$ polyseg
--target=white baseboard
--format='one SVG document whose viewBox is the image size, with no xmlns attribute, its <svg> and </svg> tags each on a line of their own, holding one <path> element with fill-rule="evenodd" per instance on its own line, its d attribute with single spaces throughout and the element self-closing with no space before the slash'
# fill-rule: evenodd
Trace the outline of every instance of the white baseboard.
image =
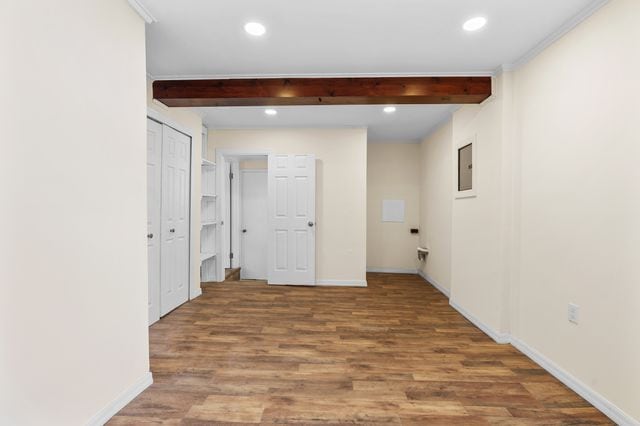
<svg viewBox="0 0 640 426">
<path fill-rule="evenodd" d="M 366 272 L 373 273 L 383 273 L 406 274 L 416 274 L 419 272 L 415 269 L 392 268 L 385 268 L 367 267 Z"/>
<path fill-rule="evenodd" d="M 192 300 L 202 295 L 202 291 L 201 287 L 198 287 L 194 292 L 194 293 L 190 295 L 190 300 Z"/>
<path fill-rule="evenodd" d="M 417 273 L 417 274 L 442 293 L 449 298 L 450 298 L 450 291 L 440 284 L 426 273 L 419 269 L 418 268 Z"/>
<path fill-rule="evenodd" d="M 121 393 L 118 397 L 97 413 L 88 421 L 87 425 L 92 426 L 102 426 L 143 391 L 153 383 L 152 372 L 147 372 L 128 389 Z"/>
<path fill-rule="evenodd" d="M 511 337 L 510 339 L 513 346 L 532 360 L 599 410 L 617 424 L 621 426 L 640 426 L 640 422 L 634 419 L 617 406 L 573 376 L 549 359 L 517 338 Z"/>
<path fill-rule="evenodd" d="M 497 343 L 502 344 L 506 344 L 510 343 L 511 339 L 509 333 L 503 333 L 496 331 L 481 321 L 476 317 L 471 314 L 454 301 L 450 299 L 450 305 L 460 313 L 477 327 L 490 337 Z"/>
<path fill-rule="evenodd" d="M 316 286 L 331 286 L 352 287 L 367 287 L 367 280 L 316 280 Z"/>
<path fill-rule="evenodd" d="M 563 369 L 555 363 L 522 341 L 514 337 L 507 333 L 501 333 L 496 331 L 468 312 L 454 301 L 450 301 L 450 305 L 496 342 L 500 344 L 511 344 L 517 349 L 536 363 L 595 407 L 617 424 L 621 426 L 640 426 L 640 422 L 632 417 L 614 404 Z"/>
</svg>

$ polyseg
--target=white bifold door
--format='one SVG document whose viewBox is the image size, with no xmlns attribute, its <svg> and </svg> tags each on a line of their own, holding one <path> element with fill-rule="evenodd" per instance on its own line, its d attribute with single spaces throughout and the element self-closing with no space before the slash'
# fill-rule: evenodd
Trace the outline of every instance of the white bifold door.
<svg viewBox="0 0 640 426">
<path fill-rule="evenodd" d="M 147 136 L 148 150 L 147 168 L 148 206 L 148 228 L 147 232 L 149 280 L 149 320 L 150 324 L 188 300 L 189 292 L 190 175 L 190 137 L 171 128 L 149 119 Z"/>
<path fill-rule="evenodd" d="M 148 214 L 147 233 L 148 255 L 148 279 L 149 283 L 148 304 L 149 324 L 156 322 L 160 317 L 160 268 L 161 240 L 160 236 L 161 224 L 161 178 L 162 156 L 162 124 L 152 120 L 147 119 L 147 194 Z"/>
<path fill-rule="evenodd" d="M 268 177 L 268 284 L 315 285 L 315 243 L 316 235 L 315 202 L 315 182 L 316 172 L 314 155 L 269 155 Z"/>
</svg>

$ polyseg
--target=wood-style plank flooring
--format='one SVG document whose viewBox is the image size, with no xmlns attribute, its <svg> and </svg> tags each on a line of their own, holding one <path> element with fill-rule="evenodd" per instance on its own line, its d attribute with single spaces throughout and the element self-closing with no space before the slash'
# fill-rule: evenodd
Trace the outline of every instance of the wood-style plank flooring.
<svg viewBox="0 0 640 426">
<path fill-rule="evenodd" d="M 151 368 L 155 383 L 111 420 L 112 425 L 151 423 L 179 424 L 278 423 L 328 424 L 531 425 L 571 425 L 612 424 L 606 417 L 510 345 L 498 345 L 448 305 L 448 300 L 418 276 L 406 275 L 368 274 L 369 288 L 289 287 L 269 286 L 262 282 L 229 282 L 206 286 L 201 297 L 180 307 L 150 328 Z"/>
</svg>

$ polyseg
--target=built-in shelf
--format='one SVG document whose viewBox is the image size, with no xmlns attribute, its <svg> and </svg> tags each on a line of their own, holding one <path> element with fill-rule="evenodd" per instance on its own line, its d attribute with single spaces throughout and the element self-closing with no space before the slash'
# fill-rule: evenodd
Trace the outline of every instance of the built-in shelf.
<svg viewBox="0 0 640 426">
<path fill-rule="evenodd" d="M 201 263 L 200 274 L 201 282 L 211 282 L 217 280 L 218 259 L 217 254 L 217 243 L 219 231 L 217 212 L 216 179 L 216 173 L 217 169 L 215 163 L 205 158 L 207 142 L 207 131 L 203 128 L 203 157 L 201 163 L 201 218 L 200 241 L 200 255 Z"/>
</svg>

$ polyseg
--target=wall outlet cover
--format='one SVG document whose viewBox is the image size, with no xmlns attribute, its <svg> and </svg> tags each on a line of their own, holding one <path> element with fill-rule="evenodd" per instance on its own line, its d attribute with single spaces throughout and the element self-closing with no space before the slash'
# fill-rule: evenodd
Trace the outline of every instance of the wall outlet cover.
<svg viewBox="0 0 640 426">
<path fill-rule="evenodd" d="M 573 303 L 569 303 L 568 308 L 568 321 L 572 323 L 577 324 L 579 323 L 579 311 L 580 307 L 577 305 Z"/>
</svg>

